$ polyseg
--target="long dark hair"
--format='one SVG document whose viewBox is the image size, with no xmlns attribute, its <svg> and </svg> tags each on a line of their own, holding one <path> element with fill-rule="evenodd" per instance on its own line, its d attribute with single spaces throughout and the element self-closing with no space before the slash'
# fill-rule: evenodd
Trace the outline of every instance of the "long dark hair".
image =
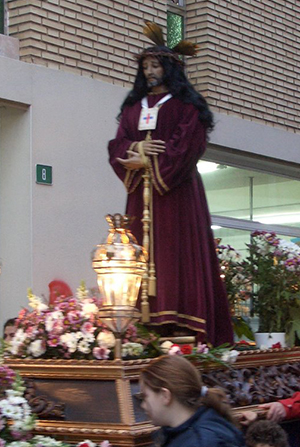
<svg viewBox="0 0 300 447">
<path fill-rule="evenodd" d="M 200 373 L 189 361 L 182 357 L 168 355 L 162 356 L 155 360 L 141 372 L 140 379 L 145 385 L 157 393 L 163 388 L 167 388 L 176 400 L 184 406 L 195 410 L 202 405 L 212 408 L 227 420 L 236 425 L 238 424 L 235 419 L 225 393 L 222 389 L 211 388 L 202 396 L 203 383 Z"/>
<path fill-rule="evenodd" d="M 169 48 L 162 46 L 155 46 L 146 49 L 139 58 L 138 63 L 138 69 L 133 88 L 129 93 L 121 106 L 121 110 L 118 118 L 120 118 L 125 107 L 133 105 L 147 95 L 148 89 L 147 83 L 143 71 L 143 60 L 148 56 L 156 57 L 164 69 L 163 83 L 174 98 L 180 99 L 183 103 L 192 103 L 199 112 L 199 119 L 208 131 L 212 131 L 214 126 L 213 116 L 204 97 L 194 89 L 191 83 L 187 79 L 183 69 L 183 65 Z"/>
</svg>

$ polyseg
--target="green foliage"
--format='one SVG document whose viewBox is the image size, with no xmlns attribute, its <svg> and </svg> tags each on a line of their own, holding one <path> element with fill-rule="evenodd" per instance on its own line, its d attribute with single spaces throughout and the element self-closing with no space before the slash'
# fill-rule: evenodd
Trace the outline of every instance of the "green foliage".
<svg viewBox="0 0 300 447">
<path fill-rule="evenodd" d="M 293 315 L 300 303 L 300 280 L 298 247 L 293 244 L 281 240 L 274 233 L 260 232 L 254 232 L 252 236 L 251 242 L 248 246 L 249 255 L 242 264 L 244 269 L 253 285 L 253 290 L 252 292 L 254 311 L 259 317 L 259 332 L 286 332 L 289 330 L 293 320 Z"/>
<path fill-rule="evenodd" d="M 240 338 L 244 336 L 246 337 L 250 340 L 254 341 L 255 338 L 253 333 L 250 327 L 244 318 L 240 316 L 234 316 L 232 317 L 233 329 L 236 335 Z"/>
</svg>

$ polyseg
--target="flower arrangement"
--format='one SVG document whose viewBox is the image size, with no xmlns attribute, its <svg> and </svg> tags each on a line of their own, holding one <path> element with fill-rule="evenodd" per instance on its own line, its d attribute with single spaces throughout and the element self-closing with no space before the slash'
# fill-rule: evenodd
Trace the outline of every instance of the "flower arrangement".
<svg viewBox="0 0 300 447">
<path fill-rule="evenodd" d="M 221 273 L 221 278 L 224 282 L 231 311 L 233 327 L 234 331 L 238 337 L 246 336 L 249 340 L 254 340 L 254 336 L 250 327 L 244 317 L 249 313 L 249 309 L 245 306 L 245 302 L 250 299 L 252 287 L 248 277 L 245 276 L 241 253 L 235 249 L 230 245 L 222 245 L 218 244 L 216 250 L 219 261 Z"/>
<path fill-rule="evenodd" d="M 62 296 L 57 297 L 54 303 L 50 305 L 44 303 L 42 298 L 35 296 L 30 289 L 28 295 L 30 307 L 34 310 L 22 309 L 16 320 L 16 332 L 11 342 L 6 345 L 5 354 L 16 358 L 91 359 L 105 360 L 114 358 L 113 352 L 116 341 L 114 335 L 98 318 L 98 311 L 99 301 L 95 296 L 91 296 L 82 283 L 75 296 L 68 297 Z M 166 353 L 184 355 L 189 359 L 206 363 L 220 363 L 224 365 L 229 362 L 229 357 L 224 354 L 229 352 L 231 348 L 227 344 L 214 348 L 199 343 L 196 348 L 189 345 L 180 346 L 167 341 L 161 344 L 159 335 L 149 330 L 141 324 L 129 325 L 122 339 L 122 358 L 125 360 L 139 358 L 152 358 Z"/>
<path fill-rule="evenodd" d="M 67 444 L 50 437 L 37 435 L 33 437 L 33 432 L 36 422 L 35 415 L 32 414 L 30 406 L 24 396 L 25 387 L 21 377 L 12 370 L 4 365 L 0 364 L 0 383 L 1 387 L 0 392 L 0 447 L 71 447 Z M 77 447 L 96 447 L 96 444 L 88 440 L 78 443 Z M 98 447 L 110 447 L 109 441 L 103 441 Z"/>
<path fill-rule="evenodd" d="M 214 364 L 218 364 L 224 366 L 228 366 L 228 364 L 234 363 L 236 360 L 239 352 L 231 348 L 227 343 L 215 348 L 213 348 L 206 344 L 199 342 L 196 347 L 186 344 L 182 345 L 174 344 L 170 341 L 166 341 L 161 344 L 162 353 L 172 355 L 183 355 L 189 360 L 197 362 L 201 362 L 203 365 Z"/>
<path fill-rule="evenodd" d="M 248 246 L 249 255 L 242 264 L 244 270 L 249 280 L 253 285 L 252 295 L 253 299 L 254 311 L 259 317 L 259 332 L 286 332 L 293 319 L 292 311 L 299 307 L 300 299 L 300 247 L 297 245 L 279 238 L 274 232 L 256 231 L 251 234 L 251 242 Z"/>
<path fill-rule="evenodd" d="M 77 291 L 77 295 L 69 297 L 59 296 L 52 305 L 47 305 L 42 298 L 36 296 L 29 290 L 28 295 L 30 307 L 34 310 L 22 309 L 19 314 L 16 321 L 16 331 L 13 339 L 7 348 L 7 353 L 15 357 L 30 358 L 53 358 L 76 359 L 113 359 L 113 351 L 115 344 L 115 338 L 113 334 L 98 318 L 98 311 L 99 301 L 97 297 L 90 295 L 83 284 Z M 155 333 L 150 333 L 144 328 L 139 325 L 129 325 L 123 339 L 122 354 L 123 358 L 142 357 L 153 357 L 159 355 L 158 338 Z"/>
</svg>

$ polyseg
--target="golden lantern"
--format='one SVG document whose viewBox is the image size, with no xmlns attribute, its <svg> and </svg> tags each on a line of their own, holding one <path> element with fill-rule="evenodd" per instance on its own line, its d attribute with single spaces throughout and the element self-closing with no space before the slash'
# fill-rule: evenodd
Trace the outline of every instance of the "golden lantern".
<svg viewBox="0 0 300 447">
<path fill-rule="evenodd" d="M 135 308 L 141 283 L 142 277 L 147 268 L 147 252 L 142 246 L 138 245 L 137 241 L 128 228 L 132 220 L 128 215 L 115 214 L 114 216 L 107 214 L 106 219 L 109 224 L 109 234 L 106 242 L 97 246 L 94 252 L 92 265 L 97 274 L 98 287 L 103 298 L 103 303 L 99 311 L 99 316 L 114 334 L 116 338 L 115 354 L 115 358 L 121 358 L 121 336 L 126 330 L 130 323 L 140 318 L 140 312 Z"/>
</svg>

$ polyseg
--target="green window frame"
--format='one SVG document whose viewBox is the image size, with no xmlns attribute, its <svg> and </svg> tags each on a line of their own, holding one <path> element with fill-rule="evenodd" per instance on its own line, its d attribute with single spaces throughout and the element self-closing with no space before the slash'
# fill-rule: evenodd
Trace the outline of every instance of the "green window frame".
<svg viewBox="0 0 300 447">
<path fill-rule="evenodd" d="M 4 34 L 4 0 L 0 0 L 0 34 Z"/>
</svg>

